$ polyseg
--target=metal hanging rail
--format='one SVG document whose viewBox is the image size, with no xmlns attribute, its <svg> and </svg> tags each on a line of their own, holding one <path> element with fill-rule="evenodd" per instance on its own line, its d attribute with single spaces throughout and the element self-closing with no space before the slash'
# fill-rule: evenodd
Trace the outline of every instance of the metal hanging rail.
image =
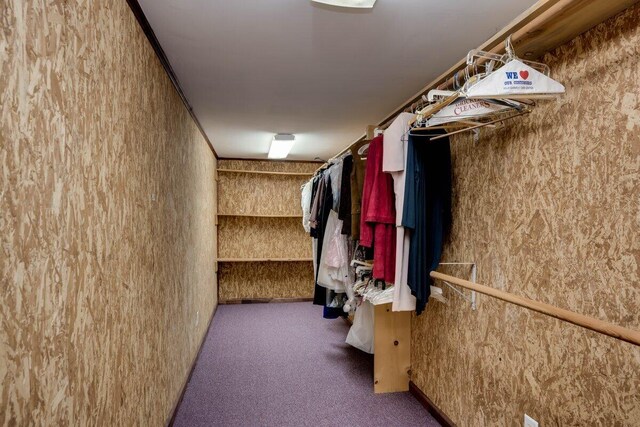
<svg viewBox="0 0 640 427">
<path fill-rule="evenodd" d="M 591 317 L 553 306 L 549 304 L 536 301 L 486 286 L 435 271 L 431 271 L 430 275 L 433 279 L 446 281 L 483 294 L 538 312 L 611 337 L 639 346 L 640 346 L 640 332 Z"/>
</svg>

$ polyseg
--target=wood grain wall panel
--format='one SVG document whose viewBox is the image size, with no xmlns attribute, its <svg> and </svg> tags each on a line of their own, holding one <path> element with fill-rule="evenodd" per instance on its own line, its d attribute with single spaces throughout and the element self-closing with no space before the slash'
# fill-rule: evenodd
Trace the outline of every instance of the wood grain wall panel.
<svg viewBox="0 0 640 427">
<path fill-rule="evenodd" d="M 270 171 L 281 172 L 296 172 L 313 174 L 323 163 L 309 162 L 281 161 L 240 160 L 230 160 L 220 159 L 218 166 L 221 169 L 244 170 Z"/>
<path fill-rule="evenodd" d="M 0 7 L 0 165 L 0 274 L 3 289 L 0 298 L 0 425 L 164 425 L 177 398 L 216 304 L 215 273 L 215 158 L 174 89 L 126 2 L 46 1 L 7 0 Z"/>
<path fill-rule="evenodd" d="M 454 182 L 454 226 L 443 257 L 443 261 L 475 261 L 479 265 L 477 282 L 635 329 L 640 330 L 640 79 L 640 7 L 636 6 L 544 56 L 554 78 L 566 85 L 566 95 L 557 101 L 539 103 L 530 116 L 509 122 L 503 129 L 482 130 L 478 144 L 469 134 L 452 139 Z M 640 348 L 485 296 L 479 296 L 479 308 L 475 312 L 457 295 L 445 288 L 450 305 L 430 303 L 425 313 L 413 320 L 412 379 L 458 426 L 520 426 L 525 412 L 544 425 L 585 426 L 637 426 L 640 419 Z M 442 271 L 467 278 L 470 271 L 449 266 Z"/>
<path fill-rule="evenodd" d="M 302 215 L 300 202 L 301 196 L 300 186 L 308 181 L 309 177 L 299 176 L 254 174 L 232 173 L 218 173 L 219 193 L 218 207 L 220 213 L 229 214 L 282 215 Z"/>
<path fill-rule="evenodd" d="M 266 298 L 311 298 L 313 294 L 313 286 L 314 280 L 312 263 L 305 261 L 299 262 L 279 262 L 219 263 L 219 289 L 221 301 L 243 299 Z"/>
<path fill-rule="evenodd" d="M 311 240 L 302 227 L 301 218 L 266 218 L 244 217 L 219 217 L 218 234 L 219 242 L 219 258 L 312 258 Z"/>
</svg>

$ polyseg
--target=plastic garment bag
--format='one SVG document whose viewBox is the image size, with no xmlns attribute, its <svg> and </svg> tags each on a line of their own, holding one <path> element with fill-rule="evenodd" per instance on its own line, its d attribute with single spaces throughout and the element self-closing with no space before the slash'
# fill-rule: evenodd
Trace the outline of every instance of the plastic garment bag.
<svg viewBox="0 0 640 427">
<path fill-rule="evenodd" d="M 325 231 L 324 242 L 318 267 L 318 279 L 317 281 L 319 285 L 336 292 L 345 292 L 345 287 L 348 280 L 348 250 L 346 236 L 341 234 L 342 225 L 342 221 L 338 219 L 337 213 L 332 210 L 330 212 Z"/>
<path fill-rule="evenodd" d="M 302 221 L 303 227 L 306 233 L 310 233 L 311 206 L 312 186 L 314 180 L 310 180 L 302 187 L 301 192 L 301 205 L 303 217 Z"/>
<path fill-rule="evenodd" d="M 341 234 L 341 226 L 343 221 L 338 219 L 336 222 L 337 225 L 333 231 L 326 253 L 324 261 L 328 266 L 337 269 L 342 269 L 343 274 L 348 267 L 349 260 L 348 257 L 348 252 L 347 239 L 345 235 Z M 333 210 L 331 215 L 336 216 Z M 340 280 L 345 279 L 341 277 Z"/>
<path fill-rule="evenodd" d="M 364 301 L 356 310 L 353 324 L 350 329 L 345 342 L 367 353 L 372 354 L 374 353 L 374 308 L 371 303 Z"/>
</svg>

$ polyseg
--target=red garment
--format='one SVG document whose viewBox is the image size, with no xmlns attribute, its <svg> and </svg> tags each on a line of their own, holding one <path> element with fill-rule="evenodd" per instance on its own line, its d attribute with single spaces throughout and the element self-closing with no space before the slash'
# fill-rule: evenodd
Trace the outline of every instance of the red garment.
<svg viewBox="0 0 640 427">
<path fill-rule="evenodd" d="M 374 138 L 370 144 L 367 158 L 362 199 L 360 243 L 363 247 L 374 247 L 374 259 L 373 278 L 382 279 L 389 283 L 393 283 L 395 279 L 395 266 L 396 218 L 393 182 L 391 175 L 382 171 L 383 145 L 383 135 Z"/>
<path fill-rule="evenodd" d="M 381 279 L 388 283 L 394 283 L 395 279 L 396 244 L 396 226 L 393 224 L 385 224 L 375 223 L 374 240 L 374 264 L 372 274 L 375 279 Z"/>
</svg>

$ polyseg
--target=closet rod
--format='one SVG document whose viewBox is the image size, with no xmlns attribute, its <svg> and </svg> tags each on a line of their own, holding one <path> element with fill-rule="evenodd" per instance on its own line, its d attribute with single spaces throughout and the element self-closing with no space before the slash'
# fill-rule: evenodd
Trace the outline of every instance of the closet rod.
<svg viewBox="0 0 640 427">
<path fill-rule="evenodd" d="M 626 328 L 588 316 L 577 313 L 548 304 L 522 297 L 503 291 L 435 271 L 431 271 L 430 276 L 435 279 L 449 282 L 480 293 L 535 311 L 605 335 L 622 340 L 640 347 L 640 332 Z"/>
<path fill-rule="evenodd" d="M 528 114 L 532 111 L 526 110 L 515 114 L 490 121 L 485 123 L 477 124 L 477 125 L 449 132 L 449 133 L 430 138 L 430 141 L 438 140 L 446 137 L 464 132 L 471 130 L 476 129 L 490 125 L 500 122 L 506 121 L 525 114 Z"/>
</svg>

